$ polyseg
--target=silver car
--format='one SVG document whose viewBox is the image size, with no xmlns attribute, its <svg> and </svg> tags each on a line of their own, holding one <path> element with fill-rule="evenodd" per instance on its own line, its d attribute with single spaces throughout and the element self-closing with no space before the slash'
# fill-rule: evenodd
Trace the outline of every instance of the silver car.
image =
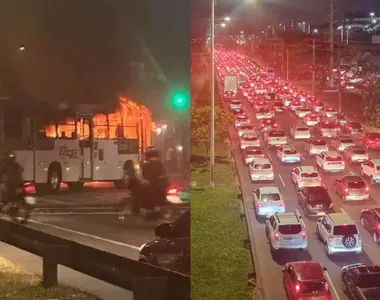
<svg viewBox="0 0 380 300">
<path fill-rule="evenodd" d="M 355 144 L 352 138 L 348 137 L 341 136 L 337 136 L 332 139 L 331 144 L 333 147 L 339 151 L 343 151 L 347 148 L 355 145 Z"/>
<path fill-rule="evenodd" d="M 361 163 L 366 161 L 369 160 L 369 156 L 367 150 L 362 146 L 351 146 L 347 148 L 343 152 L 346 159 L 346 160 L 352 163 Z"/>
<path fill-rule="evenodd" d="M 265 224 L 267 237 L 269 241 L 271 252 L 276 251 L 282 249 L 298 249 L 302 250 L 306 249 L 308 245 L 308 241 L 305 227 L 301 217 L 298 213 L 275 213 L 274 215 L 267 217 Z"/>
<path fill-rule="evenodd" d="M 240 127 L 239 125 L 237 132 L 238 130 L 238 136 L 241 137 L 245 134 L 254 134 L 256 133 L 255 128 L 253 125 L 241 125 Z"/>
<path fill-rule="evenodd" d="M 260 158 L 264 158 L 265 156 L 263 150 L 258 146 L 252 146 L 245 148 L 243 151 L 243 160 L 246 166 L 252 163 L 255 159 Z"/>
<path fill-rule="evenodd" d="M 256 134 L 250 133 L 243 135 L 240 140 L 240 147 L 242 150 L 247 148 L 255 146 L 259 147 L 260 146 L 260 142 L 259 138 Z"/>
</svg>

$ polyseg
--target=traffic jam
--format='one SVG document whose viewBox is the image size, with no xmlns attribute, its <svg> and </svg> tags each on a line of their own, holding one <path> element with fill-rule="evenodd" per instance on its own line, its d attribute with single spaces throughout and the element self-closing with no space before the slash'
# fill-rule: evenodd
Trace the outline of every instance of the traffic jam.
<svg viewBox="0 0 380 300">
<path fill-rule="evenodd" d="M 234 117 L 234 128 L 230 133 L 244 200 L 246 217 L 255 258 L 255 266 L 260 269 L 263 289 L 268 299 L 380 299 L 380 257 L 379 252 L 380 232 L 380 150 L 380 133 L 366 131 L 364 126 L 283 79 L 270 73 L 267 68 L 260 66 L 251 58 L 241 52 L 217 49 L 215 55 L 217 81 L 222 95 L 223 105 Z"/>
</svg>

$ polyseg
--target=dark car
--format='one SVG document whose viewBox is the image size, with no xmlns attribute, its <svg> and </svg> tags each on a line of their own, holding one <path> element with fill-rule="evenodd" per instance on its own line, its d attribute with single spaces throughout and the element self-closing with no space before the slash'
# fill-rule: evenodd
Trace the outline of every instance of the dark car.
<svg viewBox="0 0 380 300">
<path fill-rule="evenodd" d="M 357 264 L 348 265 L 342 268 L 341 278 L 343 290 L 345 294 L 349 296 L 349 299 L 354 300 L 376 300 L 380 299 L 380 265 L 367 265 L 360 263 L 355 263 Z"/>
<path fill-rule="evenodd" d="M 342 124 L 340 127 L 340 131 L 344 134 L 361 134 L 363 133 L 363 129 L 362 125 L 358 122 L 347 122 L 346 124 Z"/>
<path fill-rule="evenodd" d="M 372 236 L 373 237 L 373 241 L 378 244 L 380 241 L 380 208 L 371 208 L 369 209 L 363 209 L 360 216 L 360 220 L 361 224 Z"/>
<path fill-rule="evenodd" d="M 321 186 L 316 186 L 312 187 L 304 187 L 298 190 L 298 202 L 301 207 L 304 211 L 306 216 L 322 216 L 328 213 L 333 212 L 333 204 L 325 187 Z"/>
<path fill-rule="evenodd" d="M 141 246 L 139 254 L 139 261 L 155 265 L 172 270 L 186 274 L 190 274 L 190 209 L 188 209 L 174 221 L 171 223 L 164 223 L 157 226 L 155 230 L 156 239 Z"/>
<path fill-rule="evenodd" d="M 336 179 L 334 183 L 335 191 L 341 197 L 343 202 L 350 201 L 358 201 L 369 200 L 369 188 L 366 184 L 362 177 L 354 175 L 345 175 L 347 176 L 342 176 Z"/>
</svg>

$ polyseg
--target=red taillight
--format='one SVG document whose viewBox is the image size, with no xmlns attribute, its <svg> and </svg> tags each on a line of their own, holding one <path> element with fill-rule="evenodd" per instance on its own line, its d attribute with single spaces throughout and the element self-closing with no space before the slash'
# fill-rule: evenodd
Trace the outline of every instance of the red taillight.
<svg viewBox="0 0 380 300">
<path fill-rule="evenodd" d="M 278 127 L 278 125 L 276 124 L 274 124 L 273 127 Z"/>
<path fill-rule="evenodd" d="M 178 188 L 174 187 L 169 187 L 167 191 L 168 196 L 169 195 L 173 195 L 178 193 Z"/>
<path fill-rule="evenodd" d="M 298 293 L 300 290 L 300 286 L 301 285 L 297 284 L 295 286 L 295 291 Z"/>
<path fill-rule="evenodd" d="M 366 192 L 369 192 L 369 187 L 367 187 L 365 188 Z"/>
<path fill-rule="evenodd" d="M 280 239 L 280 235 L 277 231 L 274 235 L 274 237 L 277 241 L 278 240 Z"/>
<path fill-rule="evenodd" d="M 343 165 L 345 165 L 345 162 L 343 161 L 340 163 Z"/>
<path fill-rule="evenodd" d="M 33 185 L 28 185 L 23 187 L 25 193 L 28 194 L 35 194 L 36 192 L 35 186 Z"/>
<path fill-rule="evenodd" d="M 262 155 L 261 153 L 260 157 L 264 157 L 263 153 Z"/>
<path fill-rule="evenodd" d="M 380 230 L 380 224 L 378 224 L 377 227 L 378 230 Z"/>
<path fill-rule="evenodd" d="M 302 232 L 302 238 L 305 239 L 306 237 L 306 232 Z"/>
<path fill-rule="evenodd" d="M 347 194 L 349 191 L 349 189 L 346 188 L 345 191 Z"/>
<path fill-rule="evenodd" d="M 325 291 L 328 291 L 329 289 L 329 285 L 326 281 L 324 285 Z"/>
<path fill-rule="evenodd" d="M 330 203 L 329 207 L 330 209 L 333 208 L 333 203 Z"/>
</svg>

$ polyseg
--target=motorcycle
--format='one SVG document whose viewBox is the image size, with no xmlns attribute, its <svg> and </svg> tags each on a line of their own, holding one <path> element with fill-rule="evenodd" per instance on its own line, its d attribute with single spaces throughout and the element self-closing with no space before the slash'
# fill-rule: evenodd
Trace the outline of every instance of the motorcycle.
<svg viewBox="0 0 380 300">
<path fill-rule="evenodd" d="M 35 199 L 33 196 L 36 192 L 35 186 L 30 183 L 23 183 L 20 187 L 16 192 L 14 199 L 5 204 L 2 201 L 0 204 L 1 213 L 9 216 L 15 223 L 22 224 L 26 223 L 30 216 L 31 205 L 35 203 Z M 3 185 L 0 189 L 4 189 Z"/>
</svg>

